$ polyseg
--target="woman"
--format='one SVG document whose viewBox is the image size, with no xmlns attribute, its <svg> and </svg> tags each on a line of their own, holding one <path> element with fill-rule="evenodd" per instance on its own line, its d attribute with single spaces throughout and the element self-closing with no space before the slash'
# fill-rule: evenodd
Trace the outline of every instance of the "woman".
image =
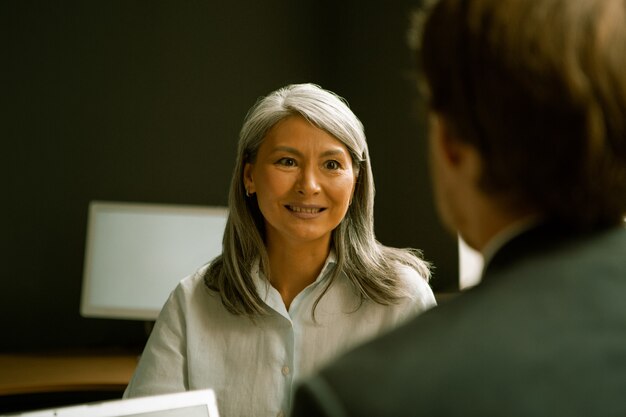
<svg viewBox="0 0 626 417">
<path fill-rule="evenodd" d="M 193 275 L 181 281 L 166 303 L 156 323 L 135 374 L 125 393 L 127 397 L 205 388 L 215 389 L 221 416 L 279 416 L 288 414 L 294 380 L 309 374 L 340 353 L 435 304 L 433 293 L 428 285 L 429 267 L 413 251 L 384 247 L 375 240 L 373 224 L 374 189 L 367 145 L 361 123 L 341 98 L 312 84 L 298 84 L 280 89 L 257 102 L 245 119 L 240 135 L 237 159 L 229 195 L 230 211 L 223 242 L 223 254 Z"/>
</svg>

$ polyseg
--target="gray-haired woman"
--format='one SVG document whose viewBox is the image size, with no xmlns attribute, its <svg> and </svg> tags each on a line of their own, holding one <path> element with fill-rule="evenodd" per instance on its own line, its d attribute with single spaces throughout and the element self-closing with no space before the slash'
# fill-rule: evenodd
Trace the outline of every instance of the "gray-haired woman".
<svg viewBox="0 0 626 417">
<path fill-rule="evenodd" d="M 259 100 L 250 110 L 241 129 L 237 157 L 229 195 L 229 216 L 223 242 L 223 253 L 195 274 L 181 281 L 166 303 L 156 323 L 134 376 L 125 393 L 126 397 L 207 388 L 215 389 L 221 416 L 279 416 L 288 414 L 294 381 L 309 374 L 337 355 L 435 304 L 434 296 L 428 284 L 429 269 L 416 251 L 383 246 L 375 240 L 373 222 L 374 188 L 368 150 L 362 125 L 342 98 L 313 84 L 297 84 L 282 88 Z"/>
</svg>

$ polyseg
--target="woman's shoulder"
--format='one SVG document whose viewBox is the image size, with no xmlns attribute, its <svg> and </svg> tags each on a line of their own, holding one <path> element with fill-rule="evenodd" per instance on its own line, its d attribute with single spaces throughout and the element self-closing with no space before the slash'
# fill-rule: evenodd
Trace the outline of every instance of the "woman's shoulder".
<svg viewBox="0 0 626 417">
<path fill-rule="evenodd" d="M 186 315 L 193 314 L 193 312 L 208 310 L 213 313 L 217 310 L 221 311 L 223 308 L 219 294 L 208 288 L 205 281 L 208 265 L 205 265 L 181 280 L 179 282 L 173 290 L 165 305 L 165 310 L 181 311 Z"/>
<path fill-rule="evenodd" d="M 424 271 L 418 271 L 415 267 L 400 263 L 396 263 L 394 269 L 400 286 L 409 298 L 420 299 L 424 304 L 433 305 L 436 303 L 434 295 L 428 281 L 430 276 L 425 276 Z"/>
<path fill-rule="evenodd" d="M 419 271 L 415 268 L 411 266 L 397 262 L 396 262 L 393 267 L 395 273 L 398 279 L 398 281 L 411 287 L 416 287 L 421 286 L 422 283 L 428 284 L 428 277 L 426 277 Z"/>
<path fill-rule="evenodd" d="M 190 290 L 204 284 L 204 279 L 210 264 L 206 264 L 201 267 L 192 273 L 188 275 L 178 282 L 177 289 L 186 290 Z"/>
<path fill-rule="evenodd" d="M 177 284 L 173 291 L 173 296 L 178 299 L 185 300 L 192 298 L 211 296 L 213 292 L 207 287 L 205 279 L 209 265 L 210 264 L 206 264 L 181 280 Z"/>
</svg>

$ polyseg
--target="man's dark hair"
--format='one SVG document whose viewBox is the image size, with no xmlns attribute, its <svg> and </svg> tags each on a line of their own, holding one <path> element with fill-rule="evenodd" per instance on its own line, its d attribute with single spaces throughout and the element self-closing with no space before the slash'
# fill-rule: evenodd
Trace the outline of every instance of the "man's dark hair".
<svg viewBox="0 0 626 417">
<path fill-rule="evenodd" d="M 435 4 L 422 34 L 418 57 L 431 108 L 442 116 L 456 137 L 475 146 L 484 160 L 484 169 L 481 185 L 484 191 L 509 197 L 533 206 L 571 227 L 587 229 L 619 223 L 626 212 L 626 0 L 608 0 L 442 0 Z"/>
</svg>

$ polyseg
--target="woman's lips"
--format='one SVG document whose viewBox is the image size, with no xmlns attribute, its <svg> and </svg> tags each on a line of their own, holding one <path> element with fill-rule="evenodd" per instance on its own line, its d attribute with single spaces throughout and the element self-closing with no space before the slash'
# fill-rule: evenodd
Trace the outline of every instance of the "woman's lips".
<svg viewBox="0 0 626 417">
<path fill-rule="evenodd" d="M 316 206 L 310 206 L 290 205 L 286 205 L 287 210 L 292 214 L 297 217 L 302 218 L 314 218 L 318 216 L 322 212 L 327 208 Z"/>
</svg>

